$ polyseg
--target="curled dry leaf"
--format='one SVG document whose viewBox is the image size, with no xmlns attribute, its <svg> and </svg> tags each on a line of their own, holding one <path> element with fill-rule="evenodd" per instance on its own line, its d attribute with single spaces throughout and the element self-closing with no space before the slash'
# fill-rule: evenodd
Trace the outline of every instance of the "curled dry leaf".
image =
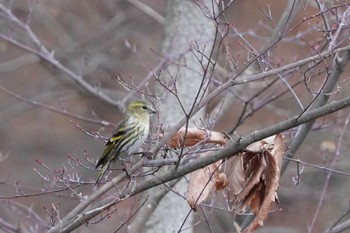
<svg viewBox="0 0 350 233">
<path fill-rule="evenodd" d="M 191 173 L 190 182 L 188 187 L 187 196 L 186 198 L 188 202 L 192 209 L 196 210 L 198 205 L 206 199 L 211 191 L 216 187 L 217 189 L 226 187 L 228 182 L 225 175 L 220 175 L 220 169 L 221 161 L 211 164 L 205 168 L 199 169 Z M 199 143 L 212 143 L 222 145 L 226 144 L 227 142 L 223 134 L 213 131 L 209 131 L 196 128 L 181 128 L 167 143 L 168 146 L 176 149 L 182 146 L 188 147 L 193 146 Z M 200 155 L 202 157 L 207 156 L 211 153 L 207 152 Z M 162 137 L 164 135 L 159 133 L 158 137 Z"/>
<path fill-rule="evenodd" d="M 219 179 L 220 171 L 221 161 L 217 161 L 217 162 L 209 165 L 203 168 L 197 170 L 191 173 L 190 180 L 187 193 L 186 198 L 189 204 L 193 210 L 196 210 L 199 204 L 205 200 L 216 185 L 216 181 Z M 201 157 L 207 156 L 211 153 L 209 152 L 201 154 Z"/>
<path fill-rule="evenodd" d="M 244 233 L 252 232 L 262 225 L 272 207 L 273 202 L 278 201 L 276 192 L 279 186 L 280 170 L 283 155 L 285 151 L 285 142 L 283 136 L 279 134 L 278 135 L 267 138 L 258 142 L 254 143 L 247 147 L 247 151 L 239 153 L 238 156 L 231 158 L 228 165 L 228 176 L 229 182 L 227 195 L 229 199 L 230 208 L 236 212 L 244 212 L 248 207 L 255 213 L 255 217 L 248 227 L 243 230 Z"/>
<path fill-rule="evenodd" d="M 212 131 L 208 131 L 196 128 L 188 128 L 187 130 L 185 144 L 184 142 L 184 146 L 192 146 L 197 144 L 201 142 L 209 143 L 213 143 L 217 144 L 222 145 L 226 144 L 226 140 L 222 134 L 218 132 Z M 167 145 L 173 148 L 180 148 L 183 143 L 184 138 L 186 130 L 186 128 L 182 128 L 168 141 Z"/>
<path fill-rule="evenodd" d="M 228 160 L 227 170 L 227 174 L 229 183 L 229 187 L 228 185 L 230 197 L 234 197 L 239 194 L 242 190 L 244 186 L 246 179 L 243 166 L 243 156 L 239 155 L 233 157 Z"/>
<path fill-rule="evenodd" d="M 220 173 L 216 178 L 216 182 L 215 184 L 216 190 L 221 190 L 228 186 L 228 179 L 225 173 Z"/>
</svg>

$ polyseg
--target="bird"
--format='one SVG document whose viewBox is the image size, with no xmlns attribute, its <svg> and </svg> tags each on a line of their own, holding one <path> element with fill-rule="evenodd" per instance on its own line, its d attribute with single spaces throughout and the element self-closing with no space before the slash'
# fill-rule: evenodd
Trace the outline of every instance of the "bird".
<svg viewBox="0 0 350 233">
<path fill-rule="evenodd" d="M 150 115 L 156 113 L 156 111 L 151 104 L 142 100 L 135 100 L 130 103 L 127 107 L 123 114 L 123 117 L 115 127 L 112 136 L 108 140 L 105 146 L 105 148 L 97 163 L 95 168 L 97 169 L 101 166 L 101 169 L 97 177 L 95 184 L 97 186 L 109 168 L 112 162 L 116 160 L 116 158 L 120 159 L 124 159 L 129 156 L 136 152 L 136 150 L 140 148 L 149 134 L 150 122 Z"/>
</svg>

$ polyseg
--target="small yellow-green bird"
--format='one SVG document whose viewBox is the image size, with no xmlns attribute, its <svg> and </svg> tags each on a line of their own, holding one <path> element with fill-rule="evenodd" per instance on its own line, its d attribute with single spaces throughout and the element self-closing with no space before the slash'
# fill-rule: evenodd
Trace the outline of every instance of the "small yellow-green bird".
<svg viewBox="0 0 350 233">
<path fill-rule="evenodd" d="M 129 156 L 136 152 L 137 149 L 141 147 L 144 141 L 148 135 L 150 126 L 149 122 L 150 118 L 150 114 L 156 113 L 153 107 L 148 103 L 141 100 L 137 100 L 130 103 L 125 111 L 121 120 L 116 126 L 114 130 L 112 135 L 107 142 L 104 150 L 95 167 L 98 168 L 101 166 L 101 171 L 99 172 L 95 186 L 98 185 L 102 178 L 109 168 L 110 164 L 117 158 L 124 158 Z"/>
</svg>

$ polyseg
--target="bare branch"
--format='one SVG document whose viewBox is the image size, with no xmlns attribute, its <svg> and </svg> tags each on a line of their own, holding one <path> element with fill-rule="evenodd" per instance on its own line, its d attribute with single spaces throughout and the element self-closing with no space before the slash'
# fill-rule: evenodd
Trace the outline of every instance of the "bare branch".
<svg viewBox="0 0 350 233">
<path fill-rule="evenodd" d="M 127 0 L 128 2 L 132 4 L 136 7 L 144 12 L 156 21 L 162 25 L 166 24 L 165 23 L 165 18 L 158 13 L 150 7 L 145 4 L 142 2 L 138 0 Z"/>
<path fill-rule="evenodd" d="M 13 13 L 0 2 L 0 10 L 13 22 L 18 26 L 24 30 L 35 45 L 36 45 L 37 49 L 34 49 L 19 42 L 3 34 L 0 34 L 0 38 L 31 53 L 33 53 L 54 66 L 70 77 L 74 81 L 82 87 L 87 91 L 93 95 L 103 100 L 108 103 L 117 107 L 121 110 L 122 108 L 121 104 L 103 93 L 102 91 L 92 86 L 81 77 L 66 67 L 59 61 L 55 58 L 54 51 L 49 51 L 32 30 L 28 24 L 24 23 L 17 18 Z"/>
<path fill-rule="evenodd" d="M 192 162 L 178 167 L 176 171 L 172 170 L 165 171 L 160 174 L 156 174 L 155 177 L 147 180 L 141 181 L 134 187 L 126 189 L 123 193 L 119 194 L 115 201 L 113 201 L 106 206 L 105 209 L 119 202 L 119 200 L 135 195 L 145 190 L 163 183 L 183 176 L 195 170 L 206 166 L 216 161 L 230 157 L 250 144 L 254 142 L 275 134 L 316 119 L 323 115 L 332 113 L 344 108 L 350 106 L 350 97 L 346 97 L 346 98 L 336 101 L 322 107 L 316 108 L 305 113 L 291 118 L 287 120 L 261 130 L 254 131 L 246 136 L 236 140 L 226 147 L 204 158 L 198 159 Z M 87 220 L 86 216 L 83 211 L 95 201 L 99 197 L 111 189 L 127 176 L 125 174 L 121 174 L 110 181 L 97 190 L 78 205 L 69 213 L 55 226 L 49 230 L 50 233 L 59 232 L 69 232 L 75 229 Z M 137 170 L 143 163 L 142 159 L 132 167 L 132 170 Z M 100 213 L 101 212 L 95 212 L 90 218 Z"/>
</svg>

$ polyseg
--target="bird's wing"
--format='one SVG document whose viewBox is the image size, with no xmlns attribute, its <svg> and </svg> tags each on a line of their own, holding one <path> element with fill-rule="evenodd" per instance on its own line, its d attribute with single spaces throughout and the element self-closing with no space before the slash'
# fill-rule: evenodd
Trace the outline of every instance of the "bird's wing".
<svg viewBox="0 0 350 233">
<path fill-rule="evenodd" d="M 118 123 L 118 124 L 115 128 L 112 135 L 107 142 L 104 150 L 97 164 L 96 163 L 96 168 L 97 168 L 101 165 L 106 163 L 108 160 L 112 160 L 115 158 L 109 158 L 109 156 L 114 156 L 116 155 L 111 155 L 112 150 L 114 149 L 116 144 L 124 137 L 126 133 L 126 129 L 123 121 L 122 121 Z"/>
</svg>

